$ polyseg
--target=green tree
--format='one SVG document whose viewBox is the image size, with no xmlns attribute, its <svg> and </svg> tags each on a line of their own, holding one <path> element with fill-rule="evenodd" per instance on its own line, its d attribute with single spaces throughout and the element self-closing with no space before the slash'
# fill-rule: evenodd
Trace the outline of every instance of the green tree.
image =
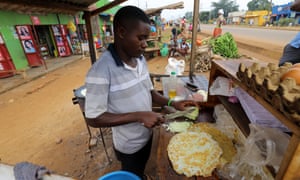
<svg viewBox="0 0 300 180">
<path fill-rule="evenodd" d="M 217 17 L 217 13 L 219 9 L 223 9 L 224 11 L 224 16 L 227 17 L 229 12 L 238 11 L 239 5 L 237 5 L 235 0 L 219 0 L 219 2 L 212 2 L 212 5 L 213 9 L 211 13 L 212 17 Z"/>
<path fill-rule="evenodd" d="M 252 1 L 248 2 L 247 6 L 249 11 L 262 10 L 271 10 L 272 5 L 270 4 L 272 3 L 267 0 L 250 0 Z"/>
<path fill-rule="evenodd" d="M 199 15 L 200 22 L 203 22 L 204 23 L 209 21 L 209 16 L 210 12 L 208 11 L 202 11 L 204 12 L 200 12 L 200 17 Z"/>
</svg>

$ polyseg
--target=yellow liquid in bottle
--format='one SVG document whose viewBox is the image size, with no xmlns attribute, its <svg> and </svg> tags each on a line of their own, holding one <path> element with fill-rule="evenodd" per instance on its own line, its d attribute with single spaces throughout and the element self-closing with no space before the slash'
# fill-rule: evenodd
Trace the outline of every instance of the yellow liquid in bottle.
<svg viewBox="0 0 300 180">
<path fill-rule="evenodd" d="M 176 90 L 174 89 L 170 89 L 168 92 L 169 97 L 170 99 L 174 99 L 176 95 Z"/>
</svg>

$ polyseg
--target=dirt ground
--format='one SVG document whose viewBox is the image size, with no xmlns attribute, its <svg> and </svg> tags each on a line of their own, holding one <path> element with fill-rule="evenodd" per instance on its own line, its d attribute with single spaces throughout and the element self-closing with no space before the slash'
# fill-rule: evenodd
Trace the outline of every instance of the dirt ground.
<svg viewBox="0 0 300 180">
<path fill-rule="evenodd" d="M 0 112 L 1 116 L 0 123 L 0 162 L 13 165 L 19 162 L 26 161 L 45 166 L 56 173 L 78 179 L 82 179 L 93 180 L 110 171 L 116 170 L 120 167 L 118 162 L 115 158 L 111 146 L 111 138 L 109 129 L 105 130 L 105 140 L 108 145 L 109 156 L 112 160 L 112 164 L 108 164 L 101 142 L 89 151 L 87 147 L 88 135 L 82 115 L 78 105 L 73 105 L 71 100 L 73 96 L 73 89 L 77 88 L 83 85 L 85 76 L 90 66 L 90 60 L 86 58 L 69 65 L 50 73 L 38 79 L 0 95 Z M 167 58 L 155 58 L 152 60 L 148 61 L 150 72 L 157 73 L 163 73 L 165 65 L 167 64 Z M 240 52 L 265 61 L 277 63 L 279 60 L 269 58 L 261 54 L 242 49 Z M 146 172 L 155 176 L 155 150 L 148 165 Z M 98 135 L 98 129 L 93 129 L 93 135 Z"/>
</svg>

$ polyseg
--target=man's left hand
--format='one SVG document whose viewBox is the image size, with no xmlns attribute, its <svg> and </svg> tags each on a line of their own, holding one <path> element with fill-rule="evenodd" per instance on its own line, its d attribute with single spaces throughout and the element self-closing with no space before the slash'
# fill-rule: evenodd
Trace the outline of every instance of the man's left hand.
<svg viewBox="0 0 300 180">
<path fill-rule="evenodd" d="M 177 110 L 183 111 L 184 110 L 188 107 L 193 106 L 197 106 L 198 108 L 198 104 L 194 101 L 188 100 L 184 100 L 182 101 L 173 101 L 171 105 Z"/>
</svg>

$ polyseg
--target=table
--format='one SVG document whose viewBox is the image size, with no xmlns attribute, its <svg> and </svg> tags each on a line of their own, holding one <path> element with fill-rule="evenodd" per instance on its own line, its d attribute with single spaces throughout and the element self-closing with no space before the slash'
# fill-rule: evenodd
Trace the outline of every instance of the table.
<svg viewBox="0 0 300 180">
<path fill-rule="evenodd" d="M 207 93 L 208 89 L 208 81 L 206 77 L 204 76 L 198 75 L 193 77 L 193 84 L 197 86 L 199 88 L 197 89 L 205 90 Z M 168 94 L 168 88 L 167 86 L 169 77 L 162 77 L 163 93 L 163 94 L 167 96 Z M 188 82 L 190 82 L 189 77 L 185 76 L 178 76 L 179 81 L 178 84 L 183 86 Z M 185 90 L 178 94 L 185 97 L 191 93 L 194 93 L 192 92 L 186 88 L 184 88 Z"/>
<path fill-rule="evenodd" d="M 162 127 L 160 127 L 159 132 L 158 148 L 157 153 L 157 178 L 158 176 L 160 180 L 214 180 L 218 179 L 216 175 L 216 173 L 214 173 L 212 177 L 202 178 L 204 177 L 193 177 L 189 178 L 183 175 L 179 175 L 174 171 L 168 158 L 167 149 L 167 147 L 171 138 L 174 134 L 166 131 L 166 129 Z"/>
</svg>

